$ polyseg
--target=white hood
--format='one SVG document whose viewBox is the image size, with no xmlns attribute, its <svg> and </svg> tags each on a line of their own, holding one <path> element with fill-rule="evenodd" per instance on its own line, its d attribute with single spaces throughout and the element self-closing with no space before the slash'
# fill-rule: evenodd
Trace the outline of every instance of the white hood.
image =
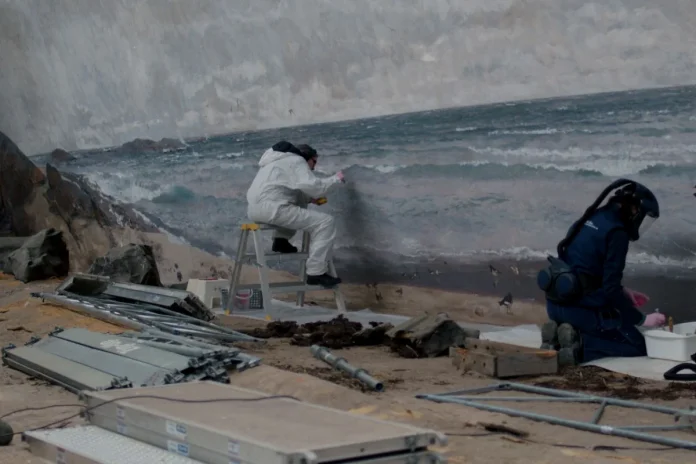
<svg viewBox="0 0 696 464">
<path fill-rule="evenodd" d="M 263 167 L 267 165 L 288 157 L 294 157 L 302 159 L 299 155 L 289 152 L 279 152 L 272 149 L 268 149 L 261 157 L 259 161 L 259 167 Z"/>
<path fill-rule="evenodd" d="M 277 206 L 285 204 L 298 205 L 298 194 L 302 193 L 309 199 L 325 196 L 329 189 L 340 181 L 336 175 L 326 178 L 320 178 L 316 177 L 303 157 L 290 152 L 279 152 L 269 148 L 261 157 L 259 161 L 260 168 L 247 193 L 247 200 L 250 207 L 258 206 L 263 204 L 272 205 L 271 210 L 275 212 Z M 272 214 L 261 222 L 267 222 L 272 219 Z M 262 220 L 258 217 L 252 220 Z"/>
</svg>

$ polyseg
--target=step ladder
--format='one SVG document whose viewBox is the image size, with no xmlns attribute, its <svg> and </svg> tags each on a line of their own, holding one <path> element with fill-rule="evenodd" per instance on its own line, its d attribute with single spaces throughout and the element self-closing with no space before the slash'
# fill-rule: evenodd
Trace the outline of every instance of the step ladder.
<svg viewBox="0 0 696 464">
<path fill-rule="evenodd" d="M 233 308 L 235 296 L 239 290 L 261 290 L 264 309 L 267 313 L 272 312 L 272 304 L 273 294 L 296 293 L 296 306 L 304 306 L 305 292 L 316 291 L 326 291 L 326 288 L 307 284 L 306 263 L 309 248 L 310 236 L 308 232 L 303 232 L 302 248 L 296 253 L 287 253 L 265 252 L 264 247 L 262 232 L 275 230 L 275 227 L 265 224 L 247 223 L 241 225 L 241 232 L 233 270 L 230 279 L 230 284 L 225 305 L 223 309 L 226 314 L 230 314 Z M 286 262 L 291 261 L 300 261 L 300 270 L 299 281 L 270 283 L 267 263 L 269 259 Z M 244 264 L 253 265 L 257 267 L 259 275 L 259 284 L 239 284 Z M 337 308 L 339 315 L 346 312 L 345 299 L 337 285 L 333 290 Z M 328 259 L 329 275 L 338 276 L 332 259 Z M 248 252 L 249 235 L 253 237 L 254 252 Z"/>
</svg>

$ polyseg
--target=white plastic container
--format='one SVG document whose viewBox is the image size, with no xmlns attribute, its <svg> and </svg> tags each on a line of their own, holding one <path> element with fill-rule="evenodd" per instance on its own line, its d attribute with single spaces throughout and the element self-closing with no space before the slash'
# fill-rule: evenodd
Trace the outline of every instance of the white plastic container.
<svg viewBox="0 0 696 464">
<path fill-rule="evenodd" d="M 221 307 L 221 297 L 220 290 L 229 288 L 229 280 L 225 279 L 190 279 L 187 286 L 187 290 L 195 295 L 210 309 L 218 308 Z"/>
<path fill-rule="evenodd" d="M 691 357 L 696 351 L 696 322 L 688 322 L 690 323 L 675 324 L 671 333 L 667 327 L 659 329 L 645 330 L 643 334 L 645 338 L 647 353 L 648 357 L 652 358 L 682 362 L 686 362 L 691 361 Z"/>
</svg>

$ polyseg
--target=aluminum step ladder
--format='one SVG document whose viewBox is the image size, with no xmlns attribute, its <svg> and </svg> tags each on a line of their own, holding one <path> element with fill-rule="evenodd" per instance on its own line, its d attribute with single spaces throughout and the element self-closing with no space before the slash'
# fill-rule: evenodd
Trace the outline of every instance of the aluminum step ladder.
<svg viewBox="0 0 696 464">
<path fill-rule="evenodd" d="M 310 237 L 308 232 L 303 233 L 302 248 L 296 253 L 287 253 L 265 252 L 262 235 L 263 231 L 274 231 L 274 227 L 266 224 L 246 223 L 241 225 L 241 232 L 233 270 L 230 279 L 230 284 L 224 310 L 225 314 L 230 314 L 233 308 L 235 296 L 239 290 L 261 290 L 264 309 L 268 313 L 272 311 L 272 304 L 273 294 L 296 293 L 296 306 L 304 306 L 305 292 L 330 290 L 319 285 L 307 285 L 306 263 L 309 247 Z M 269 258 L 281 261 L 300 261 L 300 271 L 299 282 L 282 282 L 270 283 L 267 263 Z M 253 265 L 257 267 L 259 275 L 259 284 L 239 284 L 244 264 Z M 339 315 L 346 312 L 345 300 L 338 285 L 333 290 L 337 308 Z M 329 274 L 336 277 L 337 273 L 332 259 L 328 260 Z M 249 235 L 253 237 L 254 252 L 248 252 Z"/>
</svg>

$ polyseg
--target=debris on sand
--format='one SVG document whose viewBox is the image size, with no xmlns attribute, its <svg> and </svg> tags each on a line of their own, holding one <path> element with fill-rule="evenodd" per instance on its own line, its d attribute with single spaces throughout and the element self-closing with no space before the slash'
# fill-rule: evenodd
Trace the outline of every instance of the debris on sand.
<svg viewBox="0 0 696 464">
<path fill-rule="evenodd" d="M 536 381 L 533 385 L 549 388 L 597 393 L 602 396 L 607 396 L 630 400 L 645 398 L 650 398 L 658 400 L 671 401 L 680 398 L 696 398 L 696 389 L 687 382 L 683 383 L 673 382 L 664 387 L 664 384 L 650 386 L 651 382 L 630 376 L 609 371 L 593 366 L 577 366 L 564 369 L 560 376 Z"/>
<path fill-rule="evenodd" d="M 257 328 L 245 333 L 260 338 L 291 338 L 290 344 L 301 346 L 310 346 L 314 344 L 319 344 L 331 349 L 339 349 L 354 346 L 374 346 L 386 344 L 388 340 L 386 333 L 393 325 L 375 322 L 371 322 L 369 327 L 364 328 L 361 323 L 349 321 L 344 315 L 340 315 L 328 321 L 313 322 L 300 325 L 294 321 L 275 321 L 268 323 L 266 327 L 262 329 Z"/>
<path fill-rule="evenodd" d="M 272 321 L 264 327 L 242 332 L 258 338 L 291 338 L 290 343 L 299 346 L 321 345 L 329 349 L 339 349 L 354 346 L 387 346 L 396 354 L 405 358 L 418 358 L 448 356 L 449 346 L 461 346 L 466 338 L 479 338 L 480 331 L 462 327 L 443 313 L 432 315 L 426 313 L 395 326 L 389 323 L 371 322 L 367 328 L 360 323 L 351 321 L 343 315 L 339 315 L 331 320 L 307 323 L 300 325 L 294 321 Z"/>
</svg>

